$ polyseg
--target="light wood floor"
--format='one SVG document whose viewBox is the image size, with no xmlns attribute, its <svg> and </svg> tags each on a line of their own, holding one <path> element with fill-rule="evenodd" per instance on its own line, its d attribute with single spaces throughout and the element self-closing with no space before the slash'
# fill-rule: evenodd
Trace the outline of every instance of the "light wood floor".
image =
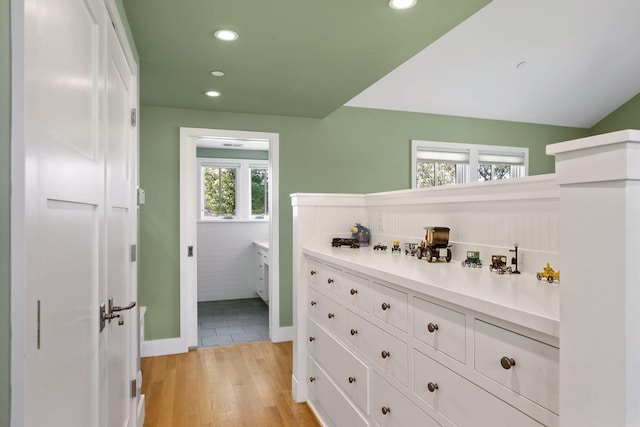
<svg viewBox="0 0 640 427">
<path fill-rule="evenodd" d="M 298 404 L 291 398 L 292 342 L 274 344 L 267 341 L 217 347 L 199 348 L 184 354 L 143 358 L 141 362 L 143 379 L 142 391 L 146 397 L 146 414 L 144 427 L 204 427 L 223 426 L 227 427 L 244 426 L 250 427 L 273 426 L 316 426 L 320 425 L 306 404 Z"/>
</svg>

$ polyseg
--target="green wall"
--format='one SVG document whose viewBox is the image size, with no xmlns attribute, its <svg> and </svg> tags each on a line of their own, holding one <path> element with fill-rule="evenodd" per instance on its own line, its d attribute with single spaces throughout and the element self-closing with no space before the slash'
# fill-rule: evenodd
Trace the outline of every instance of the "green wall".
<svg viewBox="0 0 640 427">
<path fill-rule="evenodd" d="M 11 117 L 10 98 L 11 87 L 10 82 L 10 13 L 9 0 L 0 0 L 0 427 L 8 427 L 10 419 L 10 329 L 10 239 L 9 235 L 10 227 L 10 118 Z"/>
<path fill-rule="evenodd" d="M 530 150 L 530 173 L 534 175 L 554 172 L 554 158 L 544 155 L 546 144 L 582 137 L 589 134 L 589 130 L 424 114 L 342 107 L 324 119 L 315 119 L 150 107 L 142 106 L 140 120 L 141 166 L 141 185 L 148 195 L 140 217 L 140 260 L 139 303 L 148 307 L 145 336 L 148 340 L 179 337 L 179 127 L 216 128 L 280 133 L 280 326 L 292 325 L 292 212 L 289 195 L 298 192 L 323 192 L 366 193 L 410 188 L 410 139 L 416 139 L 498 145 L 527 146 Z"/>
<path fill-rule="evenodd" d="M 610 114 L 591 128 L 591 134 L 595 135 L 619 130 L 632 129 L 640 129 L 640 93 Z"/>
</svg>

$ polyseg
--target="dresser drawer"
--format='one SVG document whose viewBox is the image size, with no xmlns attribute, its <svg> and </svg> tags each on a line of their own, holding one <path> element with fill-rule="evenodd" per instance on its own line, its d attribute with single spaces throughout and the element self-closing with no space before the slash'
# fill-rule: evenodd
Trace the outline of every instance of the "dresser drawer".
<svg viewBox="0 0 640 427">
<path fill-rule="evenodd" d="M 466 334 L 465 315 L 456 311 L 441 306 L 416 297 L 414 297 L 414 336 L 435 349 L 465 364 L 466 356 Z"/>
<path fill-rule="evenodd" d="M 407 344 L 372 324 L 366 320 L 348 310 L 345 310 L 344 335 L 352 345 L 360 350 L 375 363 L 388 373 L 403 383 L 407 385 L 407 366 L 408 362 L 407 353 Z"/>
<path fill-rule="evenodd" d="M 475 370 L 506 387 L 557 414 L 559 403 L 559 352 L 557 348 L 507 330 L 476 319 L 475 324 Z"/>
<path fill-rule="evenodd" d="M 523 413 L 475 385 L 424 354 L 414 350 L 414 393 L 430 406 L 459 427 L 538 427 L 542 425 Z"/>
<path fill-rule="evenodd" d="M 408 316 L 408 297 L 406 293 L 378 283 L 374 283 L 373 294 L 373 312 L 376 317 L 390 324 L 403 331 L 407 332 Z"/>
<path fill-rule="evenodd" d="M 363 310 L 367 312 L 371 312 L 371 284 L 369 280 L 346 272 L 343 278 L 343 291 L 342 293 L 344 301 L 348 304 Z"/>
<path fill-rule="evenodd" d="M 320 270 L 321 266 L 319 263 L 312 261 L 307 261 L 306 268 L 306 276 L 308 281 L 315 284 L 319 285 L 320 281 Z"/>
<path fill-rule="evenodd" d="M 343 330 L 344 318 L 344 310 L 342 306 L 327 296 L 322 294 L 314 289 L 310 287 L 308 291 L 308 315 L 314 320 L 328 328 L 332 329 L 338 333 Z"/>
<path fill-rule="evenodd" d="M 319 285 L 330 292 L 335 295 L 340 295 L 342 276 L 343 275 L 342 271 L 336 268 L 327 265 L 323 265 L 320 269 L 319 280 Z"/>
<path fill-rule="evenodd" d="M 342 393 L 338 387 L 331 381 L 327 375 L 315 362 L 312 358 L 308 358 L 308 399 L 312 404 L 314 408 L 321 412 L 320 415 L 323 420 L 332 422 L 334 427 L 352 426 L 357 427 L 368 427 L 370 424 L 357 410 Z"/>
<path fill-rule="evenodd" d="M 378 373 L 374 373 L 373 388 L 373 404 L 372 408 L 373 418 L 377 425 L 381 427 L 411 427 L 415 426 L 426 427 L 436 427 L 440 425 L 420 409 L 399 391 L 385 380 Z"/>
<path fill-rule="evenodd" d="M 308 343 L 309 353 L 323 368 L 331 377 L 336 384 L 344 391 L 361 410 L 367 414 L 369 413 L 369 401 L 368 397 L 369 383 L 369 371 L 368 367 L 346 348 L 332 337 L 322 328 L 314 322 L 310 320 L 308 323 L 309 339 Z"/>
</svg>

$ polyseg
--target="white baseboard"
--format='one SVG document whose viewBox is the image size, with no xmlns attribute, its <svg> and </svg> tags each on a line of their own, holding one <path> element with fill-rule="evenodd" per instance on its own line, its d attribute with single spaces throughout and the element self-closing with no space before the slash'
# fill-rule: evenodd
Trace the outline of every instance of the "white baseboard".
<svg viewBox="0 0 640 427">
<path fill-rule="evenodd" d="M 168 339 L 142 341 L 140 349 L 141 357 L 149 357 L 184 353 L 188 352 L 188 347 L 182 338 L 172 338 Z"/>
<path fill-rule="evenodd" d="M 141 394 L 138 402 L 137 415 L 137 422 L 135 426 L 140 427 L 144 426 L 145 412 L 146 407 L 145 406 L 145 395 Z"/>
<path fill-rule="evenodd" d="M 295 401 L 299 403 L 307 401 L 307 381 L 300 381 L 292 374 L 292 396 Z"/>
<path fill-rule="evenodd" d="M 275 343 L 282 342 L 293 341 L 294 334 L 294 330 L 292 326 L 288 327 L 274 327 L 272 332 L 271 341 Z"/>
</svg>

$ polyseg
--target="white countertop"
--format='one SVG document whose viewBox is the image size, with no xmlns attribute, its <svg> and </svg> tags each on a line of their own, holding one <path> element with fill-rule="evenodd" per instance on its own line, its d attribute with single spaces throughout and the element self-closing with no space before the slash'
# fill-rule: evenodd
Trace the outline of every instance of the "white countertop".
<svg viewBox="0 0 640 427">
<path fill-rule="evenodd" d="M 264 249 L 267 250 L 269 250 L 269 242 L 255 241 L 254 240 L 254 245 Z"/>
<path fill-rule="evenodd" d="M 559 283 L 550 284 L 545 280 L 539 282 L 533 274 L 499 275 L 489 271 L 487 264 L 482 268 L 462 267 L 459 261 L 429 263 L 425 260 L 392 251 L 374 251 L 371 247 L 355 249 L 344 247 L 333 248 L 329 243 L 304 247 L 304 253 L 321 261 L 328 262 L 343 268 L 371 276 L 460 306 L 559 338 L 559 304 L 560 298 Z"/>
</svg>

